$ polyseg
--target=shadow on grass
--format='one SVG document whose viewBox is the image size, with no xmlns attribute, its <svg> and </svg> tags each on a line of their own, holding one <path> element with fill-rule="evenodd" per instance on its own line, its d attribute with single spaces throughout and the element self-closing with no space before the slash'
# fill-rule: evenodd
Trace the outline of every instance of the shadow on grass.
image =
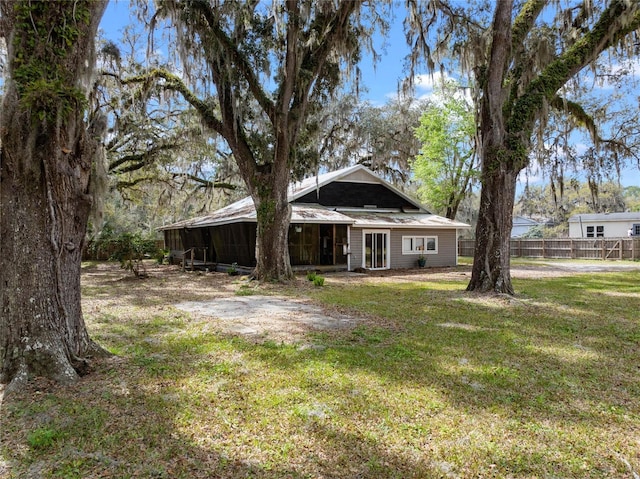
<svg viewBox="0 0 640 479">
<path fill-rule="evenodd" d="M 117 380 L 97 383 L 93 380 L 63 391 L 49 386 L 32 391 L 30 395 L 12 396 L 3 404 L 0 412 L 3 429 L 1 433 L 3 448 L 0 457 L 0 478 L 38 479 L 43 478 L 173 478 L 264 478 L 268 477 L 297 478 L 306 477 L 293 470 L 272 465 L 265 466 L 251 460 L 249 453 L 246 460 L 235 460 L 214 448 L 199 445 L 205 438 L 192 436 L 178 429 L 175 420 L 180 410 L 175 398 L 160 391 L 152 393 L 145 384 L 130 383 L 125 386 Z M 33 437 L 46 435 L 52 439 L 35 445 Z M 36 407 L 31 400 L 32 394 L 41 395 L 41 405 Z"/>
<path fill-rule="evenodd" d="M 206 321 L 194 320 L 169 308 L 154 315 L 128 316 L 101 310 L 91 314 L 102 321 L 91 325 L 99 340 L 119 353 L 121 358 L 99 363 L 95 372 L 70 389 L 48 387 L 5 401 L 0 412 L 3 454 L 12 477 L 194 477 L 334 478 L 421 477 L 630 477 L 640 466 L 633 434 L 640 426 L 638 373 L 640 292 L 629 274 L 518 281 L 519 298 L 485 297 L 464 293 L 462 282 L 327 286 L 314 295 L 316 300 L 371 319 L 350 331 L 309 333 L 301 344 L 254 343 L 212 331 Z M 159 288 L 146 299 L 134 300 L 131 288 L 116 291 L 138 308 L 167 296 Z"/>
<path fill-rule="evenodd" d="M 379 478 L 417 478 L 442 477 L 442 471 L 452 466 L 445 463 L 430 464 L 425 452 L 416 448 L 411 455 L 396 452 L 369 432 L 348 432 L 332 423 L 333 412 L 316 405 L 308 409 L 298 408 L 289 420 L 282 415 L 262 418 L 250 385 L 234 361 L 207 361 L 191 346 L 175 362 L 169 355 L 180 343 L 171 343 L 167 349 L 157 342 L 150 348 L 144 345 L 132 348 L 130 357 L 105 360 L 98 363 L 95 371 L 74 386 L 62 388 L 37 380 L 28 391 L 9 397 L 0 409 L 1 432 L 0 469 L 2 478 L 195 478 Z M 230 357 L 253 346 L 232 339 L 218 344 Z M 292 422 L 284 426 L 279 421 Z"/>
</svg>

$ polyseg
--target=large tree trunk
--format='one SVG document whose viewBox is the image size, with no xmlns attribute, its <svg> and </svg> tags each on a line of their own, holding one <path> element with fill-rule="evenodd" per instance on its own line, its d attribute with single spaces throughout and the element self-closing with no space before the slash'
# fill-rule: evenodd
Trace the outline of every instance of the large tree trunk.
<svg viewBox="0 0 640 479">
<path fill-rule="evenodd" d="M 85 124 L 82 92 L 86 89 L 93 65 L 94 37 L 107 1 L 90 1 L 84 2 L 3 2 L 1 6 L 8 48 L 9 66 L 0 120 L 2 148 L 0 157 L 0 303 L 2 310 L 0 321 L 0 382 L 9 384 L 8 390 L 19 387 L 32 376 L 44 376 L 62 383 L 71 382 L 86 371 L 88 357 L 105 352 L 89 338 L 82 316 L 80 297 L 80 278 L 81 256 L 91 202 L 89 185 L 92 162 L 99 148 L 99 132 Z M 37 72 L 32 78 L 25 74 L 23 58 L 29 58 L 29 70 Z M 26 10 L 31 22 L 22 17 Z"/>
<path fill-rule="evenodd" d="M 524 164 L 521 156 L 509 149 L 504 107 L 508 92 L 503 82 L 511 56 L 511 38 L 512 0 L 499 1 L 496 8 L 493 25 L 493 39 L 487 71 L 481 79 L 483 94 L 480 113 L 481 163 L 481 201 L 477 226 L 472 276 L 467 290 L 472 291 L 514 294 L 510 274 L 510 238 L 512 222 L 512 213 L 517 175 Z"/>
<path fill-rule="evenodd" d="M 291 207 L 288 200 L 289 172 L 285 162 L 280 162 L 277 169 L 275 164 L 268 167 L 269 172 L 259 171 L 256 175 L 256 186 L 252 192 L 257 215 L 257 230 L 256 253 L 257 263 L 254 273 L 255 278 L 265 281 L 287 281 L 293 277 L 288 246 L 288 233 L 291 215 Z"/>
<path fill-rule="evenodd" d="M 476 226 L 474 260 L 471 279 L 467 291 L 492 292 L 514 294 L 510 273 L 510 238 L 512 226 L 512 215 L 518 171 L 512 171 L 509 164 L 502 163 L 496 168 L 483 168 L 481 196 L 478 221 Z"/>
</svg>

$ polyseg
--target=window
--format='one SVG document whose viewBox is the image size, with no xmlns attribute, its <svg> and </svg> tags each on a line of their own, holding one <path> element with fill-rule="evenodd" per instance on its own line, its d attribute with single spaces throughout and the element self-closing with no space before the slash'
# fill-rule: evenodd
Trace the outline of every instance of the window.
<svg viewBox="0 0 640 479">
<path fill-rule="evenodd" d="M 604 226 L 587 226 L 586 229 L 586 236 L 587 238 L 600 237 L 604 237 Z"/>
<path fill-rule="evenodd" d="M 633 236 L 640 236 L 640 224 L 633 224 L 632 231 Z"/>
<path fill-rule="evenodd" d="M 363 267 L 369 269 L 385 269 L 389 268 L 390 258 L 390 250 L 389 246 L 390 232 L 389 230 L 363 230 Z"/>
<path fill-rule="evenodd" d="M 437 254 L 438 250 L 438 236 L 403 236 L 402 241 L 402 254 Z"/>
</svg>

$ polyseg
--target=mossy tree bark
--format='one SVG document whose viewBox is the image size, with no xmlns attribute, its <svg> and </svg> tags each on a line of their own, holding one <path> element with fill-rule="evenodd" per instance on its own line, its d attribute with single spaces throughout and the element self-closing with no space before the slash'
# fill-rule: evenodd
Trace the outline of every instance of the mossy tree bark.
<svg viewBox="0 0 640 479">
<path fill-rule="evenodd" d="M 640 4 L 621 0 L 612 0 L 592 26 L 575 29 L 576 38 L 568 48 L 556 54 L 540 69 L 532 59 L 535 54 L 527 51 L 527 37 L 535 28 L 536 19 L 548 2 L 544 0 L 530 0 L 524 3 L 513 21 L 513 1 L 507 0 L 497 3 L 492 30 L 492 45 L 487 64 L 480 68 L 479 83 L 482 89 L 482 100 L 480 116 L 481 150 L 481 202 L 476 232 L 476 242 L 472 275 L 467 291 L 514 293 L 510 275 L 510 237 L 512 225 L 512 215 L 518 174 L 528 165 L 531 139 L 535 125 L 545 116 L 546 106 L 563 103 L 556 94 L 562 86 L 604 51 L 615 44 L 622 38 L 640 27 Z"/>
<path fill-rule="evenodd" d="M 94 38 L 107 1 L 48 2 L 8 1 L 1 2 L 2 30 L 8 49 L 8 66 L 0 120 L 2 149 L 0 156 L 0 357 L 0 382 L 9 384 L 7 390 L 17 389 L 33 376 L 43 376 L 62 383 L 72 382 L 87 370 L 88 357 L 105 352 L 90 339 L 83 320 L 80 299 L 80 279 L 81 257 L 91 203 L 89 188 L 92 161 L 100 149 L 101 121 L 88 126 L 85 121 L 85 94 L 93 67 Z"/>
</svg>

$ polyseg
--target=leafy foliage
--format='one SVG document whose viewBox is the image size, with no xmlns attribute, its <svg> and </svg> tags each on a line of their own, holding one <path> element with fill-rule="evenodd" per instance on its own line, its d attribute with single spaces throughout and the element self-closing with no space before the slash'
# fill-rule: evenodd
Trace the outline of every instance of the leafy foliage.
<svg viewBox="0 0 640 479">
<path fill-rule="evenodd" d="M 470 99 L 465 96 L 465 91 L 452 81 L 440 86 L 436 91 L 435 97 L 426 107 L 420 118 L 420 125 L 414 132 L 421 145 L 420 152 L 412 163 L 413 174 L 420 181 L 418 192 L 422 200 L 439 214 L 444 214 L 447 218 L 454 219 L 461 202 L 469 192 L 477 179 L 476 130 L 474 110 Z"/>
<path fill-rule="evenodd" d="M 121 268 L 131 271 L 136 277 L 146 277 L 147 275 L 143 260 L 150 257 L 158 259 L 164 256 L 164 251 L 159 248 L 156 238 L 152 236 L 144 236 L 139 232 L 134 233 L 124 232 L 115 234 L 107 227 L 95 240 L 91 242 L 90 247 L 95 254 L 100 250 L 105 250 L 110 253 L 109 260 L 120 262 Z"/>
<path fill-rule="evenodd" d="M 150 228 L 223 206 L 245 193 L 238 173 L 229 151 L 222 145 L 218 137 L 205 129 L 196 112 L 181 96 L 165 90 L 153 82 L 128 82 L 127 78 L 141 73 L 149 63 L 169 69 L 173 68 L 172 64 L 161 63 L 157 57 L 139 58 L 138 52 L 146 48 L 141 42 L 142 34 L 132 26 L 125 29 L 120 46 L 106 40 L 101 42 L 99 60 L 103 70 L 94 85 L 92 100 L 94 108 L 99 108 L 107 115 L 108 135 L 105 145 L 106 157 L 98 176 L 103 176 L 107 190 L 98 194 L 104 198 L 104 208 L 99 200 L 96 204 L 98 218 L 103 211 L 107 214 L 111 203 L 125 204 L 128 210 L 143 208 L 147 210 L 142 221 Z M 103 225 L 99 219 L 93 227 L 99 231 Z M 104 221 L 118 221 L 118 218 L 108 217 Z"/>
<path fill-rule="evenodd" d="M 598 213 L 621 212 L 627 209 L 625 192 L 619 184 L 610 182 L 603 183 L 598 188 L 597 196 L 589 183 L 580 182 L 573 178 L 560 192 L 551 185 L 541 186 L 527 185 L 519 198 L 515 210 L 516 214 L 521 214 L 525 216 L 549 219 L 557 224 L 566 223 L 571 215 L 582 213 Z"/>
<path fill-rule="evenodd" d="M 577 119 L 589 131 L 597 145 L 598 136 L 593 119 L 580 104 L 580 99 L 565 98 L 563 88 L 602 55 L 631 57 L 636 55 L 635 35 L 640 27 L 640 5 L 636 2 L 615 0 L 597 6 L 588 1 L 547 2 L 542 0 L 527 0 L 523 2 L 475 2 L 462 6 L 449 2 L 409 2 L 410 39 L 416 42 L 416 55 L 423 54 L 431 68 L 444 57 L 461 59 L 453 64 L 474 77 L 477 93 L 479 131 L 481 144 L 481 199 L 477 229 L 474 265 L 469 290 L 514 294 L 509 273 L 509 240 L 518 173 L 529 167 L 534 136 L 549 127 L 549 109 L 561 110 Z M 437 48 L 432 49 L 428 39 L 437 38 Z"/>
</svg>

